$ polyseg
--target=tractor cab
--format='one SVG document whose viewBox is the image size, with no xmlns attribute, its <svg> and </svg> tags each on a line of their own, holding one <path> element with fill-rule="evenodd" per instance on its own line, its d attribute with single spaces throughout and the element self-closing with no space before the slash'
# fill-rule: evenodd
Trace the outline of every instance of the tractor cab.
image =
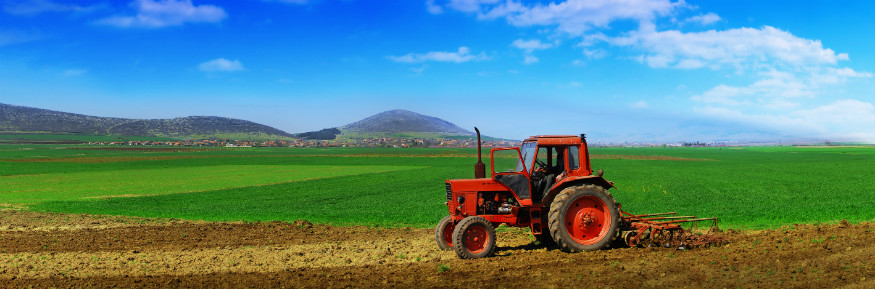
<svg viewBox="0 0 875 290">
<path fill-rule="evenodd" d="M 599 177 L 591 176 L 592 172 L 590 165 L 584 136 L 564 135 L 544 135 L 527 138 L 520 147 L 498 148 L 491 149 L 491 177 L 494 181 L 507 187 L 520 200 L 526 200 L 525 204 L 542 204 L 548 201 L 552 191 L 558 185 L 565 182 L 586 179 L 608 188 L 612 187 L 611 183 Z"/>
</svg>

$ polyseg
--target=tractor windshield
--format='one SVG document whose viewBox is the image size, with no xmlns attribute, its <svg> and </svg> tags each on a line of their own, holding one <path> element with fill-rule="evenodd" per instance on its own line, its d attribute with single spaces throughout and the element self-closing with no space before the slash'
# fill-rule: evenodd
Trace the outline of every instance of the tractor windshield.
<svg viewBox="0 0 875 290">
<path fill-rule="evenodd" d="M 529 142 L 521 144 L 521 150 L 522 158 L 525 164 L 517 164 L 517 171 L 523 171 L 520 167 L 524 165 L 526 170 L 531 170 L 536 154 L 537 144 L 534 142 Z"/>
</svg>

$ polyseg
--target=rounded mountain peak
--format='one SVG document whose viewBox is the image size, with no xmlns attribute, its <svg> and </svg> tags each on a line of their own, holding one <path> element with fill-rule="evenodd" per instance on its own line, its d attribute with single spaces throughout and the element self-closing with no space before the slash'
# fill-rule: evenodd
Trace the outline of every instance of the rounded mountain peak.
<svg viewBox="0 0 875 290">
<path fill-rule="evenodd" d="M 402 109 L 396 109 L 376 114 L 357 122 L 344 126 L 345 129 L 356 132 L 386 132 L 390 133 L 411 132 L 423 132 L 454 133 L 472 135 L 473 133 L 463 129 L 447 121 L 437 118 Z"/>
</svg>

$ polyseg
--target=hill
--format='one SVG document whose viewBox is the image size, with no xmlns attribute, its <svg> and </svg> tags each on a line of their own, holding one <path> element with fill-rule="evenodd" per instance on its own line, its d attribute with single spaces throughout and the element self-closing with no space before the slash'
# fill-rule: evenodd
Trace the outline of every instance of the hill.
<svg viewBox="0 0 875 290">
<path fill-rule="evenodd" d="M 296 134 L 296 137 L 305 139 L 318 140 L 334 140 L 338 134 L 341 134 L 341 131 L 337 128 L 328 128 L 323 130 L 307 132 L 298 134 Z"/>
<path fill-rule="evenodd" d="M 208 116 L 196 116 L 168 119 L 135 119 L 100 117 L 4 104 L 0 103 L 0 131 L 27 132 L 75 133 L 82 134 L 136 136 L 150 136 L 183 138 L 206 137 L 212 136 L 219 137 L 227 136 L 264 138 L 279 137 L 289 138 L 294 136 L 275 128 L 249 121 L 222 117 Z"/>
<path fill-rule="evenodd" d="M 419 133 L 438 133 L 455 136 L 462 135 L 474 135 L 473 132 L 463 129 L 449 122 L 439 118 L 428 116 L 405 110 L 391 110 L 374 115 L 357 122 L 352 123 L 342 127 L 346 131 L 358 133 L 387 133 L 391 134 L 412 132 Z"/>
<path fill-rule="evenodd" d="M 436 117 L 428 116 L 405 110 L 396 109 L 379 113 L 356 122 L 344 126 L 302 133 L 295 135 L 300 138 L 316 140 L 353 139 L 378 138 L 385 137 L 408 138 L 437 139 L 442 138 L 456 138 L 474 136 L 472 132 L 461 128 L 452 123 Z"/>
</svg>

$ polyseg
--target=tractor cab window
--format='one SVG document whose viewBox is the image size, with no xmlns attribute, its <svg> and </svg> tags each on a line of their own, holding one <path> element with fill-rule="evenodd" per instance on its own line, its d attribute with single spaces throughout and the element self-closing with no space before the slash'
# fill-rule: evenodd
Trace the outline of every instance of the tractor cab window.
<svg viewBox="0 0 875 290">
<path fill-rule="evenodd" d="M 568 152 L 569 150 L 568 162 L 570 170 L 571 169 L 578 169 L 580 164 L 579 163 L 579 147 L 577 146 L 570 146 Z"/>
<path fill-rule="evenodd" d="M 565 170 L 564 164 L 565 160 L 564 155 L 564 147 L 539 147 L 537 153 L 537 157 L 532 172 L 539 172 L 547 175 L 552 174 L 559 174 Z"/>
<path fill-rule="evenodd" d="M 493 152 L 492 159 L 493 173 L 524 172 L 523 162 L 520 158 L 520 152 L 514 149 L 510 149 L 506 150 L 498 150 Z"/>
<path fill-rule="evenodd" d="M 527 143 L 523 143 L 521 147 L 521 151 L 522 157 L 525 163 L 519 165 L 524 165 L 527 170 L 531 169 L 534 162 L 536 156 L 537 144 L 533 142 L 529 142 Z"/>
</svg>

